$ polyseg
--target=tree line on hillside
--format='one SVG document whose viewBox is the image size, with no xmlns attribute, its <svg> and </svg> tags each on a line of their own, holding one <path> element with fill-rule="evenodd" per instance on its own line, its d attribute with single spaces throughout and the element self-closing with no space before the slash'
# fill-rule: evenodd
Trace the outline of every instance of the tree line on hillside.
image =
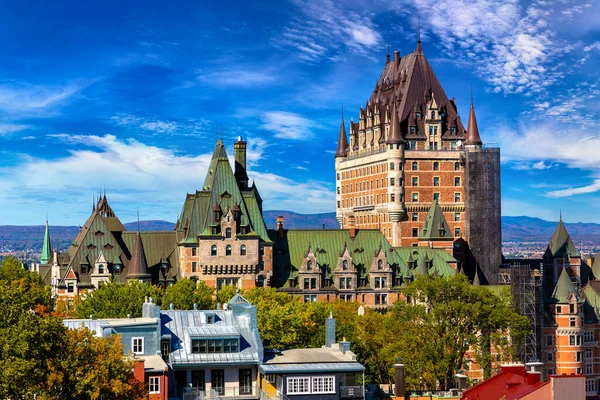
<svg viewBox="0 0 600 400">
<path fill-rule="evenodd" d="M 465 366 L 465 354 L 473 350 L 476 360 L 483 368 L 487 377 L 492 373 L 492 357 L 489 349 L 494 348 L 503 361 L 510 361 L 513 354 L 513 340 L 522 340 L 530 328 L 528 319 L 518 314 L 511 303 L 510 291 L 508 287 L 496 294 L 485 287 L 473 287 L 462 274 L 449 278 L 420 276 L 403 290 L 408 302 L 396 302 L 384 315 L 367 307 L 363 316 L 358 313 L 359 304 L 354 302 L 317 303 L 303 303 L 298 297 L 269 288 L 251 288 L 242 293 L 247 300 L 256 306 L 259 331 L 265 347 L 282 350 L 292 348 L 321 347 L 324 343 L 324 323 L 331 310 L 337 321 L 337 339 L 345 338 L 351 342 L 351 349 L 366 368 L 366 381 L 372 383 L 392 383 L 394 375 L 393 366 L 398 358 L 402 359 L 406 367 L 406 385 L 409 390 L 447 388 L 455 386 L 454 375 Z M 124 285 L 111 282 L 77 300 L 69 307 L 60 303 L 56 309 L 65 317 L 89 318 L 92 314 L 95 318 L 140 317 L 145 297 L 152 297 L 161 308 L 190 309 L 196 304 L 199 309 L 213 309 L 231 299 L 236 293 L 235 287 L 227 286 L 218 291 L 202 282 L 182 279 L 164 290 L 159 287 L 132 281 Z"/>
</svg>

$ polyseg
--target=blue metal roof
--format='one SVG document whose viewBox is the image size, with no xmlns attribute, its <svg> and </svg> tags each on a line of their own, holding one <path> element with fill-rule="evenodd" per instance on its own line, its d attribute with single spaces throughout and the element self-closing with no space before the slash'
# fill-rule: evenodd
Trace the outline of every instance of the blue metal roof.
<svg viewBox="0 0 600 400">
<path fill-rule="evenodd" d="M 346 363 L 309 363 L 303 364 L 299 363 L 291 364 L 264 364 L 259 366 L 260 371 L 266 374 L 300 373 L 316 373 L 339 372 L 364 372 L 366 368 L 357 362 L 348 362 Z"/>
</svg>

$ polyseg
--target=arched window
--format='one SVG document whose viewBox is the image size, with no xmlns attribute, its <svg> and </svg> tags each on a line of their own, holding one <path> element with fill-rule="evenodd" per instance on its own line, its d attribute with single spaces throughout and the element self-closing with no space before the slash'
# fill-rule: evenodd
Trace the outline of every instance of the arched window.
<svg viewBox="0 0 600 400">
<path fill-rule="evenodd" d="M 226 238 L 231 238 L 231 228 L 226 228 Z"/>
<path fill-rule="evenodd" d="M 393 162 L 391 162 L 390 165 L 390 170 L 394 170 L 395 168 L 395 166 Z"/>
<path fill-rule="evenodd" d="M 104 266 L 103 264 L 99 264 L 98 267 L 98 273 L 103 274 L 104 272 Z"/>
<path fill-rule="evenodd" d="M 247 254 L 247 250 L 246 245 L 241 245 L 240 250 L 240 254 L 241 256 L 245 256 Z"/>
<path fill-rule="evenodd" d="M 382 260 L 378 260 L 378 269 L 381 270 L 383 269 L 383 262 Z"/>
<path fill-rule="evenodd" d="M 307 270 L 311 270 L 312 268 L 312 261 L 308 261 L 307 264 Z"/>
<path fill-rule="evenodd" d="M 432 110 L 431 113 L 431 119 L 435 119 L 435 111 Z"/>
<path fill-rule="evenodd" d="M 348 270 L 348 262 L 347 260 L 343 260 L 343 263 L 342 264 L 343 270 Z"/>
<path fill-rule="evenodd" d="M 211 248 L 211 256 L 217 256 L 217 247 L 216 245 L 212 245 Z"/>
<path fill-rule="evenodd" d="M 226 248 L 226 256 L 231 256 L 232 252 L 232 247 L 231 245 L 227 245 Z"/>
</svg>

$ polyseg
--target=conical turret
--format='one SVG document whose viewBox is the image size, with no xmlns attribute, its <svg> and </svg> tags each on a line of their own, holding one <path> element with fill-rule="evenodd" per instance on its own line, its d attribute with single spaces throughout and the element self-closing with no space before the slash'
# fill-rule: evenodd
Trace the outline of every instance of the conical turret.
<svg viewBox="0 0 600 400">
<path fill-rule="evenodd" d="M 392 115 L 390 131 L 387 141 L 387 144 L 402 144 L 402 137 L 400 129 L 400 124 L 396 104 L 394 104 L 392 111 Z"/>
<path fill-rule="evenodd" d="M 466 145 L 470 145 L 481 146 L 482 142 L 479 133 L 476 119 L 475 114 L 473 103 L 471 102 L 468 124 L 466 140 Z"/>
<path fill-rule="evenodd" d="M 50 240 L 49 229 L 48 220 L 46 220 L 45 231 L 43 243 L 42 253 L 40 259 L 40 263 L 43 264 L 48 264 L 52 256 L 51 244 Z"/>
<path fill-rule="evenodd" d="M 348 145 L 343 116 L 341 122 L 338 143 L 338 147 L 335 156 L 336 158 L 340 157 L 344 157 L 347 155 L 347 151 Z"/>
<path fill-rule="evenodd" d="M 132 257 L 128 267 L 127 279 L 136 279 L 142 281 L 148 281 L 152 278 L 148 272 L 148 268 L 140 232 L 138 231 L 136 238 L 136 240 L 132 254 Z"/>
</svg>

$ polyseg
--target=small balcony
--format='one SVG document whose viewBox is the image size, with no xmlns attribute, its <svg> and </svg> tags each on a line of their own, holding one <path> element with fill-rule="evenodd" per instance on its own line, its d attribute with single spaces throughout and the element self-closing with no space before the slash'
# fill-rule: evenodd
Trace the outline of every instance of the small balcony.
<svg viewBox="0 0 600 400">
<path fill-rule="evenodd" d="M 200 390 L 192 388 L 185 388 L 183 395 L 183 400 L 214 400 L 251 399 L 258 399 L 259 395 L 259 389 L 255 384 L 250 386 L 236 386 L 221 388 L 212 388 L 209 390 Z"/>
</svg>

